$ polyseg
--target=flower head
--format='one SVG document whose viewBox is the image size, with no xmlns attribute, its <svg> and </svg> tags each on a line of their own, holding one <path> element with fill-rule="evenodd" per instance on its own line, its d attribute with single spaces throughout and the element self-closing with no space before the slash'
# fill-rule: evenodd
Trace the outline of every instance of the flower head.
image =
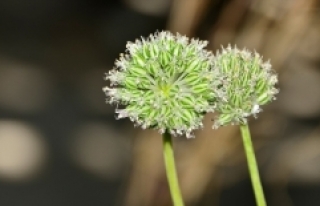
<svg viewBox="0 0 320 206">
<path fill-rule="evenodd" d="M 119 59 L 115 63 L 115 68 L 106 75 L 106 79 L 110 81 L 111 85 L 103 89 L 107 96 L 107 103 L 112 103 L 125 105 L 125 109 L 117 109 L 118 118 L 123 118 L 127 117 L 143 128 L 156 128 L 162 133 L 167 131 L 174 135 L 179 135 L 186 134 L 188 138 L 192 136 L 192 130 L 202 127 L 202 121 L 204 113 L 214 109 L 213 103 L 216 95 L 212 89 L 218 82 L 213 80 L 217 77 L 213 69 L 213 54 L 203 49 L 207 44 L 207 42 L 187 38 L 178 34 L 174 35 L 168 32 L 163 31 L 149 36 L 149 38 L 138 40 L 134 43 L 130 42 L 127 45 L 126 54 L 121 54 Z"/>
<path fill-rule="evenodd" d="M 232 124 L 243 124 L 247 123 L 247 117 L 252 115 L 256 117 L 256 116 L 261 110 L 260 106 L 265 104 L 273 100 L 278 91 L 275 87 L 277 80 L 277 75 L 272 71 L 270 62 L 263 62 L 261 56 L 255 52 L 252 53 L 247 50 L 240 50 L 236 48 L 232 48 L 230 45 L 226 48 L 222 48 L 222 51 L 216 55 L 215 61 L 215 65 L 219 70 L 222 83 L 217 93 L 217 106 L 216 110 L 219 114 L 214 124 L 214 128 L 231 123 Z"/>
</svg>

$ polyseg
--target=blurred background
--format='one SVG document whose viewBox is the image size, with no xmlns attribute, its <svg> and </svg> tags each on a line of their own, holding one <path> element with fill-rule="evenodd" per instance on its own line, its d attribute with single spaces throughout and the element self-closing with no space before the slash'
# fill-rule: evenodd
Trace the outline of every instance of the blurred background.
<svg viewBox="0 0 320 206">
<path fill-rule="evenodd" d="M 280 93 L 277 100 L 264 108 L 258 119 L 250 122 L 251 129 L 267 200 L 270 206 L 320 206 L 320 2 L 316 0 L 110 0 L 21 0 L 0 0 L 0 206 L 103 206 L 171 206 L 170 198 L 163 166 L 161 137 L 157 132 L 135 128 L 128 120 L 115 120 L 114 108 L 105 104 L 105 97 L 102 91 L 104 74 L 113 67 L 114 60 L 124 51 L 126 42 L 164 29 L 210 41 L 209 49 L 214 51 L 229 43 L 255 50 L 262 54 L 265 60 L 270 59 L 274 69 L 278 72 Z M 175 138 L 175 154 L 182 192 L 188 206 L 251 206 L 255 205 L 238 127 L 225 127 L 214 131 L 210 129 L 211 116 L 205 118 L 206 129 L 196 132 L 196 139 Z"/>
</svg>

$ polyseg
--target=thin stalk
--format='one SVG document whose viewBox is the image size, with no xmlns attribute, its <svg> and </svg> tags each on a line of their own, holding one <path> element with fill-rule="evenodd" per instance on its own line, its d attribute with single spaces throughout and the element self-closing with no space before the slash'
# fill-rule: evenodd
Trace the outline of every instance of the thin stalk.
<svg viewBox="0 0 320 206">
<path fill-rule="evenodd" d="M 257 206 L 266 206 L 266 203 L 264 195 L 260 178 L 258 170 L 258 168 L 255 156 L 253 145 L 251 139 L 250 131 L 248 126 L 249 125 L 245 124 L 240 126 L 244 147 L 248 165 L 248 167 L 254 191 Z"/>
<path fill-rule="evenodd" d="M 174 204 L 174 206 L 184 206 L 184 205 L 183 201 L 178 182 L 177 174 L 175 166 L 174 156 L 172 144 L 172 138 L 170 133 L 166 132 L 163 135 L 163 148 L 164 158 L 166 173 L 168 181 L 171 197 Z"/>
</svg>

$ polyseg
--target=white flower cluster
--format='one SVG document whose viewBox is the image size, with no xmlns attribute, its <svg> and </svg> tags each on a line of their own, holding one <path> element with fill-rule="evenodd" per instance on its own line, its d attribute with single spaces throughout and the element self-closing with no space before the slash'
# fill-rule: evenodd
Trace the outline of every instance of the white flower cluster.
<svg viewBox="0 0 320 206">
<path fill-rule="evenodd" d="M 162 133 L 167 131 L 174 135 L 179 135 L 186 134 L 188 138 L 193 136 L 192 131 L 203 126 L 202 121 L 204 114 L 214 110 L 215 88 L 218 84 L 217 74 L 218 70 L 213 70 L 213 61 L 214 57 L 212 53 L 204 49 L 207 44 L 207 42 L 187 38 L 178 34 L 174 35 L 168 32 L 163 31 L 149 36 L 149 38 L 138 40 L 134 43 L 129 42 L 127 45 L 127 50 L 126 54 L 122 54 L 119 59 L 115 62 L 116 67 L 106 75 L 106 79 L 110 81 L 111 87 L 106 87 L 103 89 L 108 98 L 106 102 L 125 105 L 125 109 L 117 109 L 118 117 L 121 118 L 127 117 L 143 128 L 156 128 Z"/>
<path fill-rule="evenodd" d="M 219 71 L 220 77 L 223 83 L 217 93 L 217 106 L 216 110 L 219 114 L 214 123 L 214 128 L 217 128 L 222 125 L 230 124 L 247 124 L 247 117 L 252 115 L 255 117 L 261 110 L 260 106 L 265 104 L 274 99 L 278 91 L 275 87 L 277 81 L 277 75 L 272 71 L 270 62 L 263 62 L 261 56 L 255 52 L 252 53 L 245 49 L 241 50 L 233 48 L 230 45 L 226 48 L 222 48 L 221 54 L 218 52 L 214 61 L 215 66 Z"/>
</svg>

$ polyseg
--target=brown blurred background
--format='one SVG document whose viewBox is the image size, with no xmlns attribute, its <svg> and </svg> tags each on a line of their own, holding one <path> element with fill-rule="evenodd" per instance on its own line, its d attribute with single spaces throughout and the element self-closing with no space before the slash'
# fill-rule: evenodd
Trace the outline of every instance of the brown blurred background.
<svg viewBox="0 0 320 206">
<path fill-rule="evenodd" d="M 28 0 L 0 0 L 0 206 L 103 206 L 170 206 L 171 202 L 164 173 L 160 135 L 153 131 L 136 129 L 128 120 L 116 120 L 112 107 L 105 104 L 102 88 L 107 83 L 103 81 L 104 73 L 112 68 L 114 60 L 125 48 L 125 43 L 159 30 L 166 29 L 193 37 L 209 40 L 212 52 L 229 43 L 255 50 L 262 54 L 265 60 L 270 59 L 274 69 L 279 73 L 280 91 L 277 101 L 265 107 L 258 119 L 250 121 L 251 129 L 267 200 L 270 206 L 320 206 L 320 1 L 314 0 L 108 0 Z M 175 138 L 175 152 L 181 187 L 187 206 L 251 206 L 255 205 L 242 146 L 239 135 L 238 127 L 225 127 L 215 131 L 211 130 L 211 116 L 205 119 L 205 130 L 197 131 L 195 139 Z"/>
</svg>

